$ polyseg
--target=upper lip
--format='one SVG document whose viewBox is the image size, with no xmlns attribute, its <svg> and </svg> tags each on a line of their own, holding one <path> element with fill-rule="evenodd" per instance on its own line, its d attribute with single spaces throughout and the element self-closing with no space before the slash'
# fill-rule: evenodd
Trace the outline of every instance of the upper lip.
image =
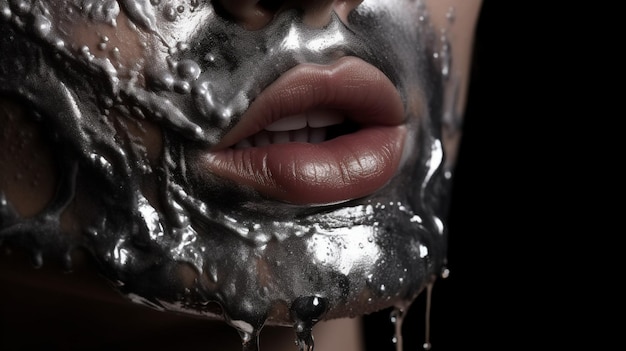
<svg viewBox="0 0 626 351">
<path fill-rule="evenodd" d="M 237 124 L 210 150 L 199 150 L 190 156 L 192 169 L 201 180 L 205 171 L 230 179 L 240 184 L 250 186 L 262 194 L 275 199 L 298 204 L 324 204 L 348 200 L 370 194 L 385 184 L 392 177 L 400 162 L 406 131 L 403 125 L 405 114 L 401 98 L 393 83 L 377 68 L 356 57 L 344 57 L 329 65 L 302 64 L 286 72 L 256 98 Z M 241 150 L 231 148 L 238 142 L 261 131 L 279 119 L 316 110 L 314 111 L 340 111 L 349 119 L 362 127 L 359 131 L 319 144 L 295 143 L 255 147 Z"/>
</svg>

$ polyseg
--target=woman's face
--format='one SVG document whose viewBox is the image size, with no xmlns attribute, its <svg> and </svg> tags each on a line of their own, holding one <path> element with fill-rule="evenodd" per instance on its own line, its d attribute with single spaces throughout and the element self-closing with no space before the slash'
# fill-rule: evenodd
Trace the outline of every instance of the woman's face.
<svg viewBox="0 0 626 351">
<path fill-rule="evenodd" d="M 446 29 L 455 25 L 454 8 L 435 19 L 424 2 L 415 0 L 315 1 L 104 0 L 20 1 L 0 0 L 0 91 L 4 97 L 0 160 L 0 237 L 2 244 L 27 250 L 39 265 L 60 258 L 69 268 L 77 251 L 85 252 L 96 261 L 101 273 L 134 301 L 159 309 L 223 318 L 246 335 L 254 335 L 265 324 L 312 326 L 317 320 L 359 315 L 386 307 L 407 305 L 445 269 L 446 227 L 444 222 L 451 167 L 449 137 L 456 135 L 464 80 L 454 75 L 453 53 Z M 21 143 L 22 154 L 10 149 Z"/>
</svg>

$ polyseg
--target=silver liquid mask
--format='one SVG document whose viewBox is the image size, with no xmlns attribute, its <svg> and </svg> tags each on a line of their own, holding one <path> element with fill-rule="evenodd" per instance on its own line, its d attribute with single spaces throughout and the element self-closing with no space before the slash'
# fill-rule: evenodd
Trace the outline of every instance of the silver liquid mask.
<svg viewBox="0 0 626 351">
<path fill-rule="evenodd" d="M 282 12 L 263 30 L 249 32 L 218 15 L 210 2 L 142 1 L 63 1 L 54 4 L 63 11 L 50 9 L 50 1 L 0 1 L 0 45 L 4 54 L 0 57 L 0 86 L 3 93 L 29 102 L 45 127 L 52 130 L 61 172 L 59 191 L 47 209 L 35 218 L 21 219 L 4 196 L 0 197 L 0 237 L 4 243 L 30 250 L 39 265 L 44 257 L 63 259 L 70 268 L 72 250 L 85 249 L 93 255 L 105 276 L 134 301 L 159 309 L 223 318 L 238 329 L 251 344 L 264 324 L 302 325 L 303 338 L 317 320 L 359 315 L 410 301 L 438 276 L 445 267 L 446 234 L 444 220 L 449 179 L 441 139 L 447 62 L 442 61 L 440 38 L 432 33 L 425 8 L 410 0 L 392 6 L 382 1 L 366 1 L 351 14 L 347 25 L 335 17 L 322 29 L 305 26 L 297 9 Z M 219 180 L 203 185 L 188 176 L 187 150 L 216 143 L 238 120 L 259 93 L 284 72 L 303 62 L 328 64 L 346 55 L 359 57 L 377 67 L 395 83 L 405 103 L 410 131 L 401 168 L 388 185 L 369 197 L 327 206 L 295 206 L 272 201 L 244 189 L 231 189 Z M 99 58 L 87 48 L 75 50 L 60 28 L 75 18 L 113 26 L 120 20 L 120 13 L 125 13 L 151 53 L 135 66 L 124 66 L 110 58 Z M 147 160 L 145 147 L 129 137 L 123 142 L 109 115 L 112 110 L 134 119 L 150 121 L 162 126 L 164 144 L 162 162 L 156 166 Z M 78 237 L 63 233 L 59 224 L 60 216 L 79 193 L 91 193 L 90 206 L 84 209 L 85 231 Z M 148 176 L 159 180 L 158 209 L 147 197 L 142 186 Z M 414 93 L 421 94 L 428 105 L 418 112 L 409 108 Z"/>
</svg>

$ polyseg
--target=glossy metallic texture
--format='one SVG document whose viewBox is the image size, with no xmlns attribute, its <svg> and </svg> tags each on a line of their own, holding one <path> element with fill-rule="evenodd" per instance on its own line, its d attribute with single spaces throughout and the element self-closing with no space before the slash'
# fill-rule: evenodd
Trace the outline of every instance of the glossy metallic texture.
<svg viewBox="0 0 626 351">
<path fill-rule="evenodd" d="M 445 65 L 433 55 L 441 46 L 428 22 L 426 8 L 418 1 L 365 0 L 343 23 L 336 15 L 326 27 L 306 27 L 298 10 L 281 11 L 269 25 L 257 31 L 248 31 L 215 12 L 211 1 L 197 1 L 183 9 L 184 18 L 172 12 L 172 2 L 128 1 L 103 1 L 98 8 L 93 1 L 54 1 L 0 0 L 0 92 L 27 101 L 46 128 L 51 131 L 62 173 L 60 190 L 47 209 L 33 219 L 20 218 L 4 196 L 0 196 L 0 239 L 4 244 L 25 248 L 36 258 L 64 259 L 71 267 L 71 251 L 81 248 L 91 253 L 106 277 L 133 300 L 156 308 L 214 317 L 221 316 L 244 333 L 253 333 L 267 323 L 292 325 L 300 318 L 332 318 L 358 315 L 412 300 L 444 270 L 446 247 L 445 213 L 448 188 L 441 137 Z M 346 55 L 357 56 L 382 70 L 397 87 L 405 103 L 410 132 L 401 169 L 388 185 L 373 195 L 344 203 L 322 206 L 294 206 L 263 199 L 255 194 L 231 196 L 222 183 L 194 184 L 186 177 L 185 151 L 194 145 L 216 143 L 238 120 L 255 96 L 282 73 L 302 62 L 326 64 Z M 56 23 L 77 17 L 100 23 L 114 23 L 125 12 L 142 34 L 151 57 L 144 57 L 145 84 L 138 83 L 129 74 L 121 74 L 115 62 L 72 50 Z M 155 170 L 137 148 L 125 147 L 115 139 L 107 122 L 107 112 L 114 108 L 133 118 L 144 118 L 164 127 L 164 163 Z M 77 192 L 88 191 L 93 199 L 93 208 L 85 210 L 88 224 L 80 237 L 63 235 L 58 219 Z M 141 178 L 158 174 L 163 208 L 155 208 L 141 191 Z M 322 301 L 325 310 L 299 314 L 303 299 Z M 410 108 L 415 97 L 428 102 L 419 112 Z M 202 196 L 206 188 L 220 197 Z"/>
</svg>

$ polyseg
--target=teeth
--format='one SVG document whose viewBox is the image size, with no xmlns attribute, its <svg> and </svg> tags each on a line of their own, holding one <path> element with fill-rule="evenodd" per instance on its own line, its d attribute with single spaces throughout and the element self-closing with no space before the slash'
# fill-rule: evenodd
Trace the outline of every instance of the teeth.
<svg viewBox="0 0 626 351">
<path fill-rule="evenodd" d="M 270 137 L 268 133 L 266 132 L 260 132 L 254 136 L 254 145 L 258 147 L 266 146 L 271 144 Z"/>
<path fill-rule="evenodd" d="M 244 139 L 235 145 L 235 149 L 242 149 L 252 147 L 252 145 L 249 139 Z"/>
<path fill-rule="evenodd" d="M 327 133 L 327 127 L 343 123 L 345 118 L 340 112 L 329 110 L 317 110 L 280 119 L 268 126 L 262 131 L 252 136 L 237 143 L 233 148 L 242 149 L 252 147 L 261 147 L 273 144 L 280 144 L 292 142 L 298 142 L 316 144 L 326 141 Z"/>
<path fill-rule="evenodd" d="M 288 131 L 292 130 L 296 130 L 304 128 L 307 126 L 307 118 L 305 114 L 298 115 L 287 117 L 276 121 L 270 125 L 265 128 L 265 130 L 275 132 Z"/>
<path fill-rule="evenodd" d="M 327 132 L 327 128 L 305 128 L 287 132 L 271 132 L 263 131 L 255 135 L 241 141 L 234 146 L 235 149 L 243 149 L 253 147 L 261 147 L 273 144 L 282 144 L 292 142 L 297 142 L 314 144 L 318 144 L 326 141 Z"/>
<path fill-rule="evenodd" d="M 326 128 L 314 128 L 309 131 L 309 142 L 312 144 L 318 144 L 324 142 L 326 139 Z"/>
<path fill-rule="evenodd" d="M 291 132 L 292 134 L 292 140 L 295 142 L 300 142 L 305 143 L 309 142 L 309 130 L 305 128 L 297 130 Z"/>
<path fill-rule="evenodd" d="M 277 132 L 273 133 L 272 138 L 273 144 L 282 144 L 290 142 L 290 136 L 288 131 L 279 131 L 281 132 Z"/>
<path fill-rule="evenodd" d="M 309 127 L 316 128 L 320 128 L 340 124 L 344 122 L 345 118 L 340 112 L 336 111 L 331 111 L 317 110 L 315 111 L 311 111 L 307 113 L 307 122 Z"/>
<path fill-rule="evenodd" d="M 265 130 L 273 132 L 279 132 L 297 130 L 302 129 L 308 126 L 312 128 L 319 128 L 326 127 L 343 123 L 345 118 L 339 111 L 325 110 L 314 110 L 306 113 L 287 117 L 276 121 L 265 128 Z"/>
</svg>

